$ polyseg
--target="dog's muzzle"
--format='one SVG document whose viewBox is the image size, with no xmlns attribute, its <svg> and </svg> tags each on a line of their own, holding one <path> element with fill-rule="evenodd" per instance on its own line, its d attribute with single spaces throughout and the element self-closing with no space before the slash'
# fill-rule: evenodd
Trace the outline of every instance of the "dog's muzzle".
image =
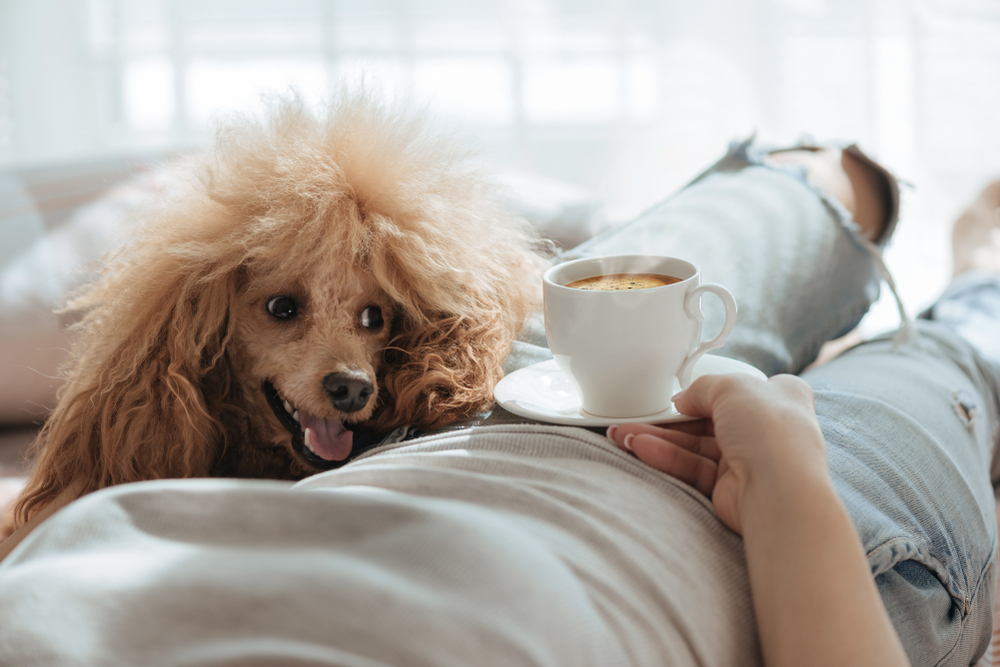
<svg viewBox="0 0 1000 667">
<path fill-rule="evenodd" d="M 296 454 L 310 465 L 319 469 L 332 469 L 344 464 L 350 456 L 353 446 L 353 433 L 339 420 L 323 420 L 298 411 L 286 400 L 280 394 L 271 381 L 265 381 L 262 386 L 262 390 L 273 412 L 278 420 L 292 436 L 292 445 Z"/>
</svg>

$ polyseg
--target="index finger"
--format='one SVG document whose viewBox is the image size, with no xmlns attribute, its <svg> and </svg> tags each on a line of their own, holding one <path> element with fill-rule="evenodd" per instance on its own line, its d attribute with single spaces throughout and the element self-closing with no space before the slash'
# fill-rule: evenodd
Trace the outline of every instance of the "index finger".
<svg viewBox="0 0 1000 667">
<path fill-rule="evenodd" d="M 660 428 L 700 436 L 715 436 L 712 419 L 695 419 L 693 420 L 674 422 L 667 422 L 656 424 Z"/>
<path fill-rule="evenodd" d="M 608 427 L 607 436 L 620 445 L 630 436 L 648 435 L 669 443 L 679 448 L 700 456 L 716 461 L 722 456 L 715 439 L 712 435 L 697 431 L 687 432 L 673 428 L 641 423 L 626 423 L 619 425 Z"/>
</svg>

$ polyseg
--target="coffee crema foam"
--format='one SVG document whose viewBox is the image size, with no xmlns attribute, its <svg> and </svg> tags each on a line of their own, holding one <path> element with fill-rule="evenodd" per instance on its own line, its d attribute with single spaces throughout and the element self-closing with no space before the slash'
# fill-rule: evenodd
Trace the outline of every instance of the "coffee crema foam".
<svg viewBox="0 0 1000 667">
<path fill-rule="evenodd" d="M 576 280 L 564 285 L 570 288 L 593 291 L 615 291 L 636 290 L 652 288 L 673 284 L 681 281 L 681 279 L 670 275 L 647 273 L 620 273 L 616 274 L 605 274 Z"/>
</svg>

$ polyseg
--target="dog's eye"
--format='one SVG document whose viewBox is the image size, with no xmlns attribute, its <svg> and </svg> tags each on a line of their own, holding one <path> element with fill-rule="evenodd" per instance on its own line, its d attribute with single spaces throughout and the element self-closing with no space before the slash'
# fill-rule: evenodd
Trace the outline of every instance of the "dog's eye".
<svg viewBox="0 0 1000 667">
<path fill-rule="evenodd" d="M 270 314 L 277 319 L 286 320 L 294 318 L 298 311 L 298 306 L 294 298 L 287 296 L 276 296 L 268 300 L 267 305 L 267 309 Z"/>
<path fill-rule="evenodd" d="M 361 325 L 366 328 L 371 329 L 378 329 L 382 327 L 384 322 L 381 309 L 376 306 L 368 306 L 361 312 Z"/>
</svg>

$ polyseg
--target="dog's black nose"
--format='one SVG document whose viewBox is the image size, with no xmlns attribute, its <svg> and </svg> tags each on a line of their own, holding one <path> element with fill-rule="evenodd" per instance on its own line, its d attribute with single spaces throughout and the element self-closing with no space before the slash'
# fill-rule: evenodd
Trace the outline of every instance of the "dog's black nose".
<svg viewBox="0 0 1000 667">
<path fill-rule="evenodd" d="M 373 392 L 373 386 L 367 374 L 360 371 L 333 372 L 324 378 L 323 385 L 326 393 L 335 408 L 347 414 L 359 410 L 365 406 Z"/>
</svg>

